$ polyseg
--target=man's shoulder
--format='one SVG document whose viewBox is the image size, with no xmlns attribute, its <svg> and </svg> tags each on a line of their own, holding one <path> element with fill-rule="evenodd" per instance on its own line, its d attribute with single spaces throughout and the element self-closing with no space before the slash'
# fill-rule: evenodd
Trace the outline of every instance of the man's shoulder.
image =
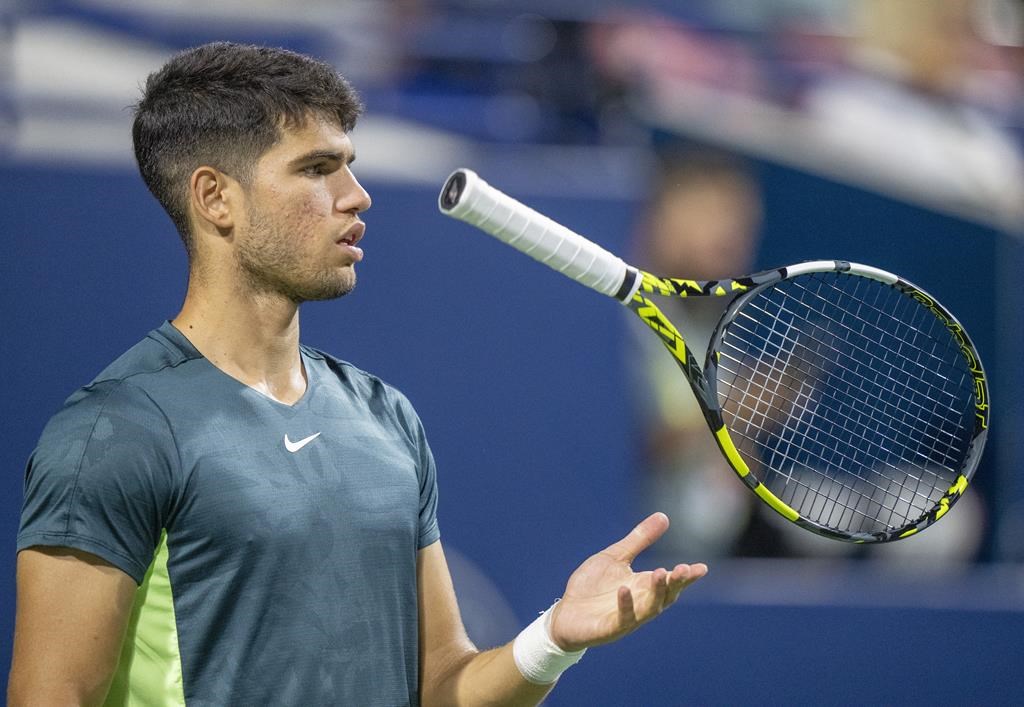
<svg viewBox="0 0 1024 707">
<path fill-rule="evenodd" d="M 166 324 L 153 330 L 109 364 L 87 384 L 72 393 L 51 421 L 50 428 L 55 423 L 73 424 L 77 421 L 94 417 L 103 409 L 120 409 L 127 414 L 133 409 L 153 407 L 147 391 L 154 376 L 173 370 L 196 356 L 169 336 L 165 330 L 171 325 Z"/>
<path fill-rule="evenodd" d="M 197 352 L 191 351 L 168 330 L 171 325 L 166 324 L 151 331 L 141 340 L 127 350 L 101 371 L 87 387 L 120 382 L 175 368 L 181 364 L 200 356 Z"/>
<path fill-rule="evenodd" d="M 90 382 L 71 393 L 48 421 L 41 434 L 34 455 L 38 463 L 50 457 L 60 459 L 81 449 L 87 440 L 108 438 L 113 427 L 123 424 L 130 425 L 136 438 L 143 429 L 159 436 L 166 434 L 165 416 L 151 395 L 152 386 L 147 378 L 162 371 L 170 370 L 189 359 L 189 355 L 160 334 L 162 327 L 152 331 L 108 365 Z"/>
</svg>

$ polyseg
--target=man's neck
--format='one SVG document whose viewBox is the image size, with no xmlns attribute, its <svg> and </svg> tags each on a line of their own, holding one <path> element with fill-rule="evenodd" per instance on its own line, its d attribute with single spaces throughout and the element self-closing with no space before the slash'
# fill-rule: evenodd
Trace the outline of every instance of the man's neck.
<svg viewBox="0 0 1024 707">
<path fill-rule="evenodd" d="M 307 382 L 299 351 L 299 320 L 298 307 L 295 303 L 275 295 L 251 293 L 237 290 L 216 292 L 190 283 L 183 307 L 171 323 L 215 366 L 228 375 L 263 394 L 285 404 L 296 403 L 305 393 Z"/>
</svg>

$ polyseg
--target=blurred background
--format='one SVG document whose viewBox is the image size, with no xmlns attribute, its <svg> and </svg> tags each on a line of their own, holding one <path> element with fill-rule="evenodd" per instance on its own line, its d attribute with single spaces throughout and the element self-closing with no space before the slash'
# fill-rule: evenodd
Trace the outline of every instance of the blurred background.
<svg viewBox="0 0 1024 707">
<path fill-rule="evenodd" d="M 336 64 L 361 89 L 368 111 L 354 132 L 358 174 L 373 197 L 358 290 L 341 302 L 309 304 L 303 312 L 304 340 L 376 373 L 407 393 L 424 420 L 439 467 L 442 531 L 469 631 L 482 646 L 504 643 L 560 593 L 572 568 L 651 510 L 665 510 L 674 521 L 670 534 L 636 566 L 706 560 L 712 571 L 670 614 L 618 644 L 595 650 L 563 678 L 548 704 L 1012 704 L 1024 621 L 1024 477 L 1016 471 L 1023 456 L 1024 244 L 1024 3 L 1019 0 L 416 1 L 122 0 L 0 0 L 0 344 L 3 435 L 0 462 L 0 682 L 5 687 L 13 628 L 15 547 L 24 465 L 45 422 L 68 394 L 178 309 L 187 268 L 174 228 L 138 178 L 130 151 L 131 108 L 147 75 L 179 49 L 217 39 L 282 45 Z M 992 429 L 984 459 L 967 494 L 942 523 L 900 543 L 865 549 L 820 539 L 765 514 L 721 462 L 674 363 L 618 307 L 436 211 L 436 194 L 450 170 L 463 166 L 590 238 L 661 274 L 708 279 L 815 258 L 844 258 L 895 271 L 929 291 L 958 315 L 982 355 L 992 387 Z M 717 308 L 681 304 L 670 314 L 696 342 L 709 335 Z"/>
</svg>

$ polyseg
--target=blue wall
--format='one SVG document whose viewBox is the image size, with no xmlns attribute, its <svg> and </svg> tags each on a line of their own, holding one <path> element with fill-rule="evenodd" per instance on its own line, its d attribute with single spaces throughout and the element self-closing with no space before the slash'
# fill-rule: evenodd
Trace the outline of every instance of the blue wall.
<svg viewBox="0 0 1024 707">
<path fill-rule="evenodd" d="M 437 212 L 434 191 L 368 183 L 373 197 L 358 290 L 342 301 L 307 305 L 303 312 L 304 340 L 371 370 L 404 390 L 420 411 L 440 466 L 442 536 L 498 585 L 522 623 L 551 602 L 581 558 L 623 535 L 638 517 L 622 368 L 625 315 L 620 308 Z M 717 601 L 731 579 L 713 575 L 670 615 L 620 644 L 594 651 L 566 678 L 550 704 L 729 704 L 759 702 L 843 703 L 1010 702 L 1005 682 L 1024 621 L 1022 610 L 936 609 L 773 607 Z M 3 439 L 0 461 L 0 682 L 5 685 L 13 625 L 14 553 L 23 464 L 45 422 L 66 396 L 146 332 L 176 313 L 185 285 L 185 260 L 169 223 L 133 173 L 121 170 L 0 167 L 0 269 Z M 998 236 L 984 229 L 792 172 L 765 166 L 768 209 L 764 265 L 825 256 L 860 260 L 900 272 L 949 304 L 972 333 L 993 376 L 998 376 L 996 327 L 991 309 Z M 636 206 L 628 201 L 528 199 L 535 207 L 622 252 Z M 982 468 L 978 484 L 991 496 L 994 473 Z"/>
</svg>

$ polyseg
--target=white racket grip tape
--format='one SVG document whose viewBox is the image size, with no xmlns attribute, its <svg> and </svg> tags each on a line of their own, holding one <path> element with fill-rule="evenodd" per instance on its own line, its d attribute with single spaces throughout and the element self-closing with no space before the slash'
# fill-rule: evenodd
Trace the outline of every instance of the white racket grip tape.
<svg viewBox="0 0 1024 707">
<path fill-rule="evenodd" d="M 621 259 L 584 237 L 559 224 L 491 186 L 470 169 L 458 169 L 449 177 L 439 197 L 439 207 L 442 213 L 467 222 L 576 281 L 606 295 L 623 299 L 624 282 L 630 277 L 628 290 L 634 289 L 629 266 Z"/>
</svg>

